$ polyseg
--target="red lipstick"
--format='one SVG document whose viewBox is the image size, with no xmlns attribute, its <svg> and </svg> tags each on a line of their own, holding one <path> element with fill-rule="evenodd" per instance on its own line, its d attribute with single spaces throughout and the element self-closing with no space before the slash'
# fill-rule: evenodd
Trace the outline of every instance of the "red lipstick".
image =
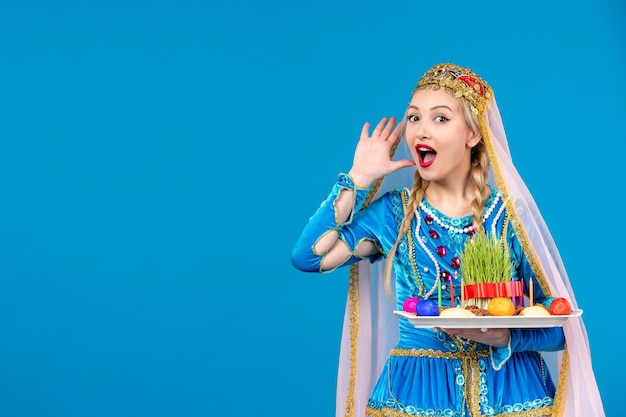
<svg viewBox="0 0 626 417">
<path fill-rule="evenodd" d="M 427 145 L 421 144 L 415 144 L 415 148 L 418 158 L 419 165 L 424 168 L 428 167 L 434 163 L 437 154 L 435 150 L 431 147 Z"/>
</svg>

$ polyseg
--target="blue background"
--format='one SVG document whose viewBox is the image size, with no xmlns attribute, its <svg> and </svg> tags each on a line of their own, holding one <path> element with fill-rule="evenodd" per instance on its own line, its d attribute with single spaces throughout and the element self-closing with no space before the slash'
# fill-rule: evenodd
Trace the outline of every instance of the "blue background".
<svg viewBox="0 0 626 417">
<path fill-rule="evenodd" d="M 623 351 L 612 337 L 622 330 L 624 280 L 623 225 L 626 71 L 623 1 L 574 0 L 557 2 L 363 1 L 137 1 L 21 1 L 0 5 L 0 387 L 0 417 L 201 416 L 329 416 L 334 414 L 335 381 L 347 280 L 346 269 L 327 275 L 304 274 L 290 266 L 290 251 L 305 222 L 326 195 L 340 170 L 348 170 L 362 123 L 402 113 L 418 77 L 435 62 L 454 62 L 473 68 L 494 86 L 516 164 L 531 188 L 561 250 L 587 324 L 596 373 L 608 416 L 617 416 L 622 409 Z"/>
</svg>

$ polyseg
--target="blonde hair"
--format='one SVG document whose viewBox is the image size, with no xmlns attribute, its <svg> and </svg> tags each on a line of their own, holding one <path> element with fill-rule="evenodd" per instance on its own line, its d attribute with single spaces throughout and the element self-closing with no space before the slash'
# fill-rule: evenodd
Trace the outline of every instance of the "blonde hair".
<svg viewBox="0 0 626 417">
<path fill-rule="evenodd" d="M 487 150 L 484 141 L 484 134 L 477 145 L 471 150 L 471 164 L 470 175 L 475 185 L 474 196 L 471 205 L 473 216 L 473 224 L 476 233 L 482 231 L 482 215 L 485 203 L 484 192 L 487 185 L 489 162 Z M 384 272 L 384 286 L 386 295 L 391 299 L 395 299 L 391 286 L 391 278 L 393 267 L 393 262 L 398 246 L 404 235 L 410 231 L 411 222 L 415 215 L 416 210 L 422 200 L 429 183 L 421 177 L 417 169 L 414 175 L 414 182 L 407 205 L 405 212 L 405 216 L 400 226 L 398 236 L 387 256 Z M 473 132 L 481 133 L 480 124 L 478 117 L 471 109 L 471 105 L 464 97 L 460 97 L 464 118 L 467 125 Z"/>
</svg>

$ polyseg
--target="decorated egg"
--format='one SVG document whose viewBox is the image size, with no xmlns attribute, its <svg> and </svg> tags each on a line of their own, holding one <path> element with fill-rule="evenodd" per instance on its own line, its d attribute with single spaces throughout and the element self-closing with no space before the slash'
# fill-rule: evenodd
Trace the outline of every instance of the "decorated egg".
<svg viewBox="0 0 626 417">
<path fill-rule="evenodd" d="M 545 299 L 542 304 L 547 308 L 549 309 L 551 304 L 555 299 L 555 297 L 550 297 L 546 299 Z"/>
<path fill-rule="evenodd" d="M 536 305 L 525 307 L 519 314 L 520 316 L 539 317 L 550 316 L 550 312 L 544 306 L 540 304 L 536 304 Z"/>
<path fill-rule="evenodd" d="M 439 316 L 439 308 L 436 302 L 429 300 L 421 300 L 416 306 L 416 314 L 419 316 Z"/>
<path fill-rule="evenodd" d="M 489 313 L 493 316 L 513 316 L 515 313 L 515 306 L 509 298 L 503 297 L 495 297 L 490 300 L 488 304 L 488 309 Z"/>
<path fill-rule="evenodd" d="M 404 301 L 403 306 L 403 311 L 415 313 L 416 311 L 416 307 L 419 301 L 420 301 L 419 298 L 413 297 L 409 297 Z"/>
<path fill-rule="evenodd" d="M 570 302 L 566 299 L 561 297 L 556 297 L 552 302 L 549 307 L 549 311 L 551 315 L 568 315 L 571 313 L 572 309 Z"/>
</svg>

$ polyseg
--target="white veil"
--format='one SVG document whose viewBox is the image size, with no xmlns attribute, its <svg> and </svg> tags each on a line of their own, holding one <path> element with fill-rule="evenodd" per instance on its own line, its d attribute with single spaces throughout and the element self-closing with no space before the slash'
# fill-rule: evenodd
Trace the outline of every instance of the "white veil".
<svg viewBox="0 0 626 417">
<path fill-rule="evenodd" d="M 384 262 L 370 264 L 366 260 L 350 266 L 350 284 L 344 319 L 337 385 L 336 417 L 363 417 L 371 391 L 393 346 L 397 343 L 397 319 L 392 315 L 396 305 L 384 295 Z M 513 164 L 502 120 L 493 94 L 486 96 L 485 107 L 478 110 L 482 133 L 490 158 L 490 183 L 508 195 L 507 206 L 512 219 L 517 219 L 516 232 L 529 259 L 539 283 L 545 294 L 569 299 L 574 309 L 578 307 L 571 285 L 556 245 L 532 196 Z M 543 353 L 557 387 L 553 411 L 555 416 L 578 417 L 605 417 L 603 406 L 592 367 L 588 337 L 582 318 L 571 318 L 563 326 L 566 339 L 566 351 Z M 372 200 L 388 190 L 412 186 L 414 169 L 406 168 L 376 183 L 367 198 Z M 404 153 L 399 159 L 410 158 L 410 154 L 401 146 L 397 153 Z"/>
</svg>

